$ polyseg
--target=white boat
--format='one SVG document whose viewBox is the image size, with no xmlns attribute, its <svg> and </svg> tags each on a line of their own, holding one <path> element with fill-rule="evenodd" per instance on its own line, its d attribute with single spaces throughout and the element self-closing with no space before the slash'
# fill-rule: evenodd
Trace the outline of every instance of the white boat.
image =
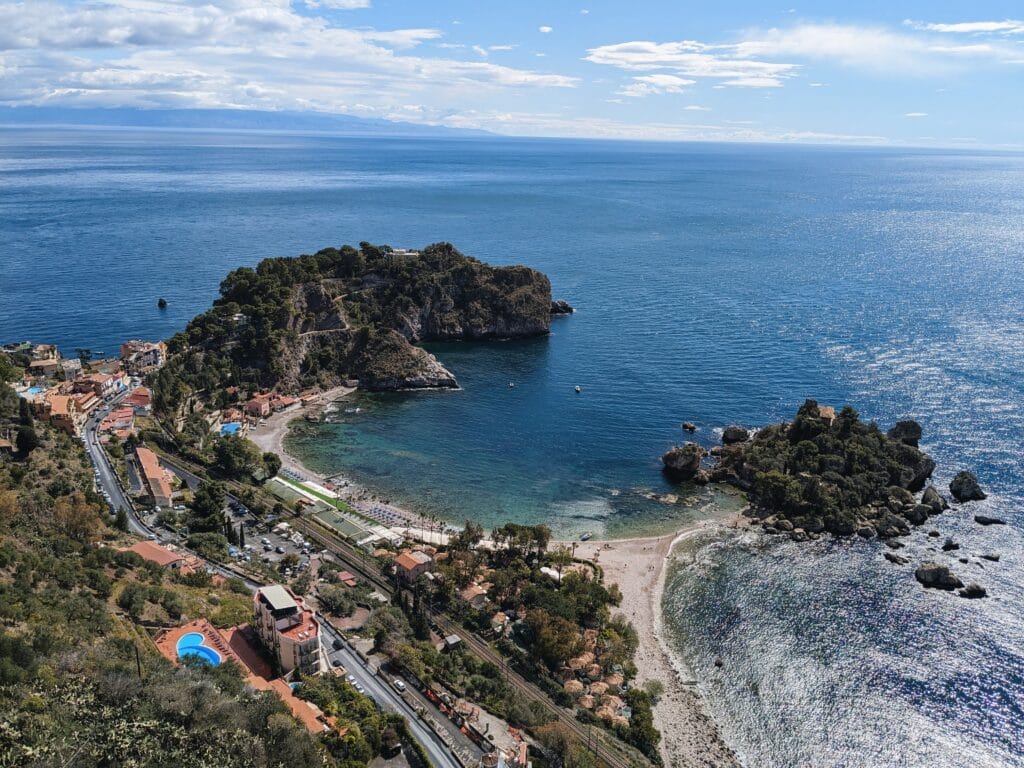
<svg viewBox="0 0 1024 768">
<path fill-rule="evenodd" d="M 581 393 L 582 390 L 580 385 L 576 385 L 575 388 L 575 392 L 577 393 Z"/>
</svg>

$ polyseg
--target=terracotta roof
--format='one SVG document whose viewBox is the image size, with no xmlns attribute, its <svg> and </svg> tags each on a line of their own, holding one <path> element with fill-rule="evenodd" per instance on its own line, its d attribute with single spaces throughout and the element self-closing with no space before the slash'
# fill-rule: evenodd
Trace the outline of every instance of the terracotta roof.
<svg viewBox="0 0 1024 768">
<path fill-rule="evenodd" d="M 53 395 L 49 398 L 50 410 L 51 415 L 56 416 L 70 416 L 70 410 L 72 399 L 70 396 L 62 395 Z"/>
<path fill-rule="evenodd" d="M 151 541 L 145 540 L 136 543 L 127 549 L 136 553 L 144 559 L 156 563 L 161 566 L 165 567 L 184 560 L 181 555 Z"/>
<path fill-rule="evenodd" d="M 432 559 L 423 552 L 404 552 L 395 559 L 395 563 L 400 567 L 406 570 L 412 570 L 420 565 L 429 563 Z"/>
<path fill-rule="evenodd" d="M 144 475 L 154 493 L 170 498 L 173 494 L 173 490 L 165 472 L 159 463 L 158 457 L 150 450 L 143 447 L 136 448 L 136 454 Z"/>
</svg>

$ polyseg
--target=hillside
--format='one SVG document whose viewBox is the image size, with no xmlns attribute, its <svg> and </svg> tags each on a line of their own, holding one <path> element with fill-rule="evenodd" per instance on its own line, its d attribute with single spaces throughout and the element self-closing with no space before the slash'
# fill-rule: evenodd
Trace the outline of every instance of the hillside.
<svg viewBox="0 0 1024 768">
<path fill-rule="evenodd" d="M 212 399 L 228 385 L 296 391 L 309 386 L 329 387 L 354 378 L 367 390 L 457 387 L 456 379 L 431 354 L 416 346 L 419 342 L 532 337 L 549 333 L 552 312 L 565 311 L 553 306 L 550 282 L 545 275 L 523 266 L 492 267 L 461 253 L 448 243 L 433 244 L 420 252 L 399 251 L 363 242 L 359 247 L 326 248 L 313 255 L 266 259 L 255 268 L 233 270 L 220 285 L 220 298 L 170 341 L 171 360 L 155 380 L 157 410 L 165 414 L 176 413 L 192 398 Z"/>
<path fill-rule="evenodd" d="M 334 761 L 273 694 L 248 688 L 235 664 L 173 666 L 161 656 L 143 627 L 171 626 L 203 614 L 225 627 L 250 616 L 252 599 L 242 583 L 214 584 L 205 571 L 181 577 L 122 549 L 136 540 L 117 527 L 103 498 L 93 490 L 90 467 L 79 442 L 35 419 L 5 382 L 21 375 L 6 356 L 0 353 L 0 429 L 18 431 L 18 451 L 0 454 L 0 685 L 0 764 L 7 766 L 140 766 L 197 765 L 278 768 L 288 765 L 334 765 Z"/>
</svg>

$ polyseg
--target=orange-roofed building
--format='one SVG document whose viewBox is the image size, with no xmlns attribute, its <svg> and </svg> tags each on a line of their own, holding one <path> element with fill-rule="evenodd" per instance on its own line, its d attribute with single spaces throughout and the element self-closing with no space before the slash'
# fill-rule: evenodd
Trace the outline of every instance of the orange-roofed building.
<svg viewBox="0 0 1024 768">
<path fill-rule="evenodd" d="M 155 563 L 161 567 L 180 568 L 184 560 L 184 556 L 152 541 L 146 540 L 135 543 L 128 550 L 136 553 L 145 560 Z"/>
<path fill-rule="evenodd" d="M 49 397 L 46 402 L 46 409 L 48 413 L 50 423 L 57 428 L 61 429 L 70 435 L 77 436 L 80 432 L 84 417 L 78 410 L 76 402 L 70 395 L 54 394 Z"/>
<path fill-rule="evenodd" d="M 394 559 L 398 575 L 408 582 L 412 582 L 430 570 L 433 563 L 432 557 L 423 552 L 403 552 Z"/>
<path fill-rule="evenodd" d="M 147 448 L 141 446 L 136 449 L 136 456 L 145 487 L 154 505 L 168 507 L 172 506 L 173 489 L 170 478 L 170 474 L 160 464 L 157 455 Z"/>
<path fill-rule="evenodd" d="M 257 394 L 244 404 L 243 409 L 245 414 L 253 418 L 264 418 L 270 415 L 271 411 L 271 400 L 273 396 L 270 394 Z"/>
<path fill-rule="evenodd" d="M 151 412 L 152 402 L 152 393 L 147 387 L 141 386 L 134 389 L 124 401 L 124 403 L 134 409 L 135 413 L 141 415 L 147 415 Z"/>
</svg>

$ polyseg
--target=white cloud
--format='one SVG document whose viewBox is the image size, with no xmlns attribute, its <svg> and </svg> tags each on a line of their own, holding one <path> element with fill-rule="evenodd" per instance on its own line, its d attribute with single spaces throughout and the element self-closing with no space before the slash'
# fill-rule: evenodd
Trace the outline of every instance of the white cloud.
<svg viewBox="0 0 1024 768">
<path fill-rule="evenodd" d="M 743 85 L 749 82 L 756 82 L 761 85 L 781 86 L 781 79 L 794 75 L 796 64 L 761 61 L 734 55 L 733 46 L 714 46 L 694 41 L 659 43 L 647 41 L 633 41 L 590 49 L 586 58 L 590 62 L 609 65 L 626 70 L 669 70 L 683 76 L 719 78 L 731 83 Z"/>
<path fill-rule="evenodd" d="M 433 48 L 456 46 L 440 41 L 442 33 L 434 28 L 353 29 L 319 16 L 294 12 L 291 0 L 194 0 L 116 0 L 67 6 L 43 0 L 22 4 L 0 1 L 0 40 L 3 101 L 10 103 L 161 107 L 227 107 L 388 114 L 399 105 L 431 100 L 444 109 L 503 89 L 575 87 L 579 82 L 574 77 L 503 66 L 484 61 L 467 61 L 410 53 L 435 40 Z"/>
<path fill-rule="evenodd" d="M 344 10 L 362 9 L 371 7 L 370 0 L 304 0 L 305 4 L 311 8 L 327 7 L 328 8 Z"/>
<path fill-rule="evenodd" d="M 914 28 L 929 31 L 945 33 L 977 34 L 982 33 L 1024 34 L 1024 21 L 1007 19 L 1002 21 L 987 21 L 948 23 L 929 23 L 906 20 L 905 24 Z"/>
<path fill-rule="evenodd" d="M 681 93 L 685 86 L 693 85 L 696 81 L 668 74 L 654 74 L 652 75 L 634 77 L 632 82 L 621 89 L 619 93 L 626 96 L 637 97 L 669 93 Z"/>
<path fill-rule="evenodd" d="M 705 112 L 712 111 L 710 107 L 703 106 L 699 105 L 688 105 L 684 107 L 684 110 L 689 111 Z"/>
<path fill-rule="evenodd" d="M 920 118 L 927 117 L 929 113 L 921 112 L 909 112 L 904 115 L 907 118 Z"/>
<path fill-rule="evenodd" d="M 539 27 L 538 26 L 538 31 L 544 34 L 548 34 L 554 31 L 551 26 L 544 25 Z"/>
</svg>

